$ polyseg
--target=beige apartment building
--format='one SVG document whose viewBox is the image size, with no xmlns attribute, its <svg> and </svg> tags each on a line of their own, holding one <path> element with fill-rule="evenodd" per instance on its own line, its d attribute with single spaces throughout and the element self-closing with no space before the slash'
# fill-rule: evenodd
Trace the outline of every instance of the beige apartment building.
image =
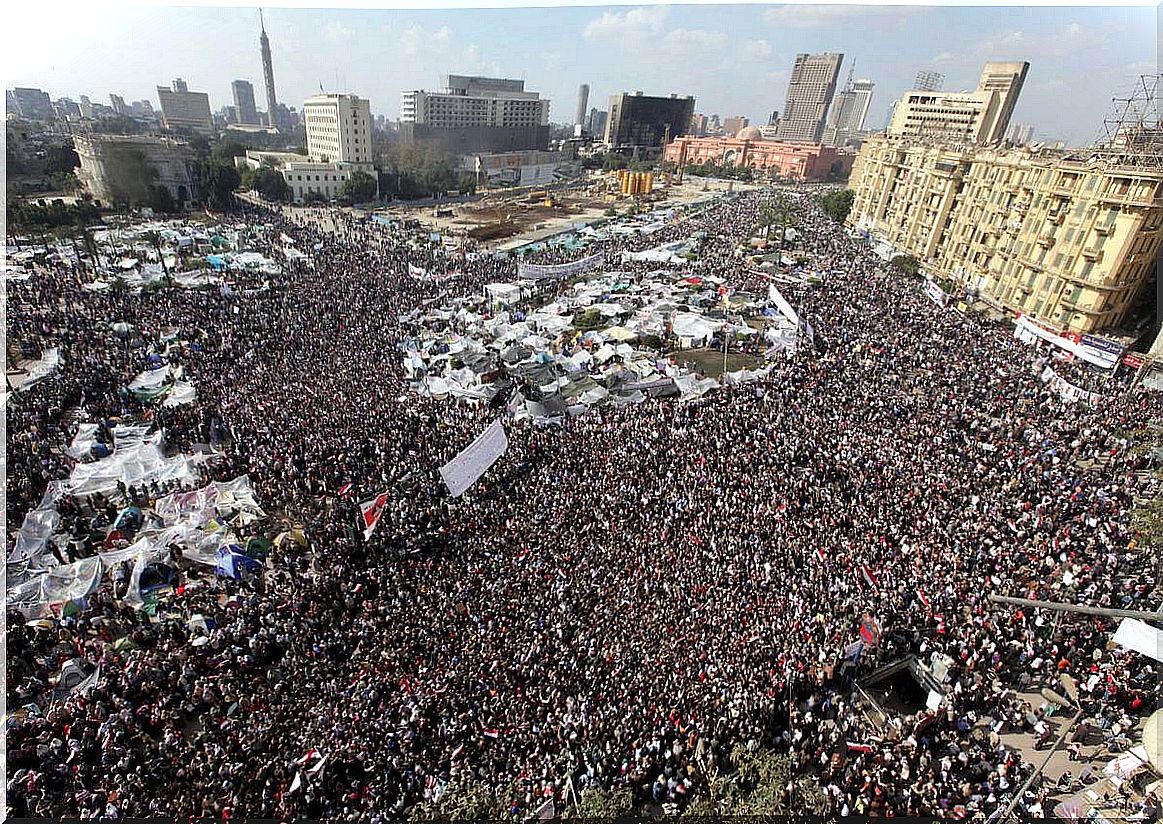
<svg viewBox="0 0 1163 824">
<path fill-rule="evenodd" d="M 911 90 L 895 103 L 887 132 L 892 135 L 916 139 L 931 139 L 948 142 L 986 144 L 1004 140 L 1029 67 L 1027 62 L 991 62 L 985 64 L 976 89 L 972 91 L 955 92 Z"/>
<path fill-rule="evenodd" d="M 976 289 L 989 301 L 1057 328 L 1082 333 L 1117 327 L 1129 320 L 1136 301 L 1151 279 L 1163 232 L 1163 170 L 1123 163 L 1100 155 L 1014 149 L 920 146 L 898 138 L 875 137 L 864 144 L 850 178 L 856 194 L 848 222 L 854 228 L 866 231 L 904 253 L 915 255 L 929 272 Z"/>
</svg>

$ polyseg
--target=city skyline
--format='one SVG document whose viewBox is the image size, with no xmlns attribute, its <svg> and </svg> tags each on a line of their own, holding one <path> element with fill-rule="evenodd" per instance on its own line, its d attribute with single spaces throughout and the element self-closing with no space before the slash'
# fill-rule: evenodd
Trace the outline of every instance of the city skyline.
<svg viewBox="0 0 1163 824">
<path fill-rule="evenodd" d="M 1095 138 L 1112 97 L 1142 73 L 1156 73 L 1154 12 L 1150 7 L 1086 8 L 1061 7 L 1009 8 L 718 5 L 416 10 L 263 8 L 281 100 L 296 108 L 321 88 L 370 98 L 372 114 L 397 120 L 402 91 L 433 88 L 436 77 L 447 72 L 520 78 L 551 101 L 550 121 L 571 123 L 578 85 L 588 83 L 592 102 L 623 91 L 694 96 L 700 113 L 741 114 L 759 123 L 782 105 L 795 53 L 835 51 L 878 87 L 867 122 L 882 123 L 891 103 L 910 87 L 918 70 L 936 70 L 945 75 L 945 90 L 972 88 L 985 60 L 1028 60 L 1032 66 L 1013 121 L 1035 124 L 1039 135 L 1084 145 Z M 53 97 L 107 99 L 110 93 L 156 102 L 155 86 L 177 76 L 209 94 L 213 110 L 232 104 L 231 81 L 243 78 L 262 88 L 258 7 L 181 7 L 105 7 L 99 13 L 77 6 L 67 17 L 48 9 L 23 9 L 15 23 L 19 30 L 43 24 L 56 33 L 50 41 L 16 37 L 5 85 L 41 87 Z M 145 44 L 127 52 L 124 42 Z"/>
</svg>

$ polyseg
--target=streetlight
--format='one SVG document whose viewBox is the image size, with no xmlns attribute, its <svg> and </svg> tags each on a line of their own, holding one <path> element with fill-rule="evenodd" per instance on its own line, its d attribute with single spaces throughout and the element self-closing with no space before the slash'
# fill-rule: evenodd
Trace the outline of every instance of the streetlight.
<svg viewBox="0 0 1163 824">
<path fill-rule="evenodd" d="M 997 821 L 1008 821 L 1016 807 L 1035 780 L 1042 774 L 1052 758 L 1070 732 L 1081 718 L 1083 711 L 1078 705 L 1079 700 L 1076 681 L 1064 672 L 1060 677 L 1060 682 L 1068 697 L 1064 696 L 1049 688 L 1043 688 L 1040 693 L 1049 702 L 1061 707 L 1075 710 L 1075 714 L 1056 739 L 1045 759 L 1018 790 L 1009 804 Z"/>
</svg>

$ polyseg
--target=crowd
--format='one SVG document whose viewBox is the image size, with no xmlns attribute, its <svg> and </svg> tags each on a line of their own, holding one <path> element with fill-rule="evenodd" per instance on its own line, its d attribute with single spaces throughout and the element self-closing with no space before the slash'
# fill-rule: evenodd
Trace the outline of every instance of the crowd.
<svg viewBox="0 0 1163 824">
<path fill-rule="evenodd" d="M 1159 415 L 1160 399 L 1118 378 L 1084 378 L 1099 402 L 1070 405 L 1038 379 L 1043 354 L 1015 340 L 1003 326 L 935 306 L 912 280 L 892 271 L 804 198 L 794 210 L 807 257 L 824 282 L 783 290 L 817 338 L 756 383 L 718 390 L 696 401 L 601 407 L 556 429 L 509 424 L 509 450 L 464 498 L 449 499 L 436 471 L 504 410 L 436 401 L 410 393 L 402 373 L 397 318 L 450 292 L 467 295 L 514 276 L 513 260 L 451 253 L 424 235 L 322 210 L 290 214 L 244 204 L 242 220 L 265 224 L 271 257 L 284 234 L 312 259 L 288 263 L 264 291 L 83 292 L 84 273 L 49 267 L 9 289 L 8 336 L 28 348 L 61 347 L 62 374 L 8 401 L 9 530 L 68 469 L 66 409 L 83 408 L 93 420 L 154 420 L 175 444 L 215 441 L 225 454 L 207 466 L 218 480 L 249 474 L 264 509 L 304 528 L 307 543 L 283 542 L 257 579 L 216 583 L 187 570 L 172 610 L 155 621 L 104 587 L 79 614 L 34 623 L 9 613 L 8 707 L 26 707 L 7 727 L 9 815 L 22 816 L 336 817 L 377 821 L 474 784 L 526 813 L 572 787 L 630 788 L 640 802 L 679 802 L 706 795 L 710 776 L 729 773 L 735 747 L 789 752 L 798 774 L 815 776 L 834 814 L 971 816 L 1000 808 L 1032 768 L 1000 743 L 999 732 L 1032 724 L 1020 695 L 1073 674 L 1094 724 L 1140 715 L 1158 702 L 1159 682 L 1150 660 L 1108 645 L 1113 624 L 1089 618 L 1050 619 L 988 602 L 990 592 L 1127 608 L 1156 609 L 1153 559 L 1132 547 L 1130 517 L 1141 462 L 1131 434 Z M 760 295 L 768 282 L 735 252 L 758 223 L 759 191 L 726 199 L 649 237 L 617 236 L 598 244 L 614 269 L 648 272 L 653 264 L 621 262 L 621 254 L 705 232 L 698 270 Z M 944 706 L 896 717 L 879 730 L 855 706 L 854 677 L 906 653 L 952 659 Z M 122 390 L 161 331 L 176 326 L 189 344 L 174 354 L 197 386 L 197 404 L 172 410 L 143 406 Z M 101 667 L 95 684 L 48 701 L 50 678 L 72 657 Z M 99 533 L 117 509 L 106 501 L 62 504 L 62 523 Z M 370 539 L 361 534 L 358 503 L 388 489 L 389 505 Z M 191 615 L 213 627 L 208 644 L 192 644 Z M 877 634 L 851 664 L 851 648 L 871 622 Z M 551 248 L 536 254 L 540 264 L 569 260 L 578 254 Z M 420 282 L 408 265 L 456 278 Z M 1081 367 L 1055 363 L 1059 375 L 1083 381 Z M 1046 789 L 1026 803 L 1036 813 L 1046 801 Z"/>
</svg>

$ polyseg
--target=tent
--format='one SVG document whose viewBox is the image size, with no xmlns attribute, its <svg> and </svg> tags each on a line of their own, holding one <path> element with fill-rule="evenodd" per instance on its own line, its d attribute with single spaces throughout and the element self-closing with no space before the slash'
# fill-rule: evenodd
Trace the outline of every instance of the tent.
<svg viewBox="0 0 1163 824">
<path fill-rule="evenodd" d="M 236 544 L 228 544 L 220 548 L 216 558 L 215 570 L 217 575 L 237 580 L 242 578 L 245 573 L 255 573 L 261 569 L 261 563 L 245 554 L 240 546 Z"/>
</svg>

